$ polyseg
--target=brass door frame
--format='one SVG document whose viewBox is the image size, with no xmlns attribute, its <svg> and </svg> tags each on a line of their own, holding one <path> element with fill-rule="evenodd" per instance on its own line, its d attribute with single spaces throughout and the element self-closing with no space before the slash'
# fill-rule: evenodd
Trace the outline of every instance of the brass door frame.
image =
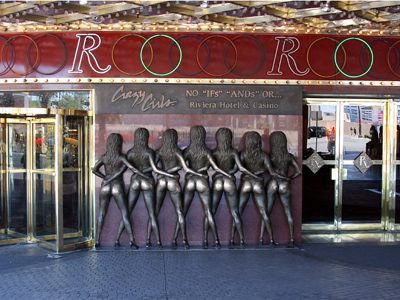
<svg viewBox="0 0 400 300">
<path fill-rule="evenodd" d="M 331 98 L 305 98 L 303 102 L 306 105 L 331 105 L 336 107 L 336 139 L 335 146 L 336 148 L 334 161 L 324 161 L 326 165 L 334 165 L 337 173 L 337 178 L 334 182 L 334 220 L 333 224 L 320 223 L 314 224 L 303 224 L 301 230 L 311 232 L 325 231 L 335 233 L 350 231 L 380 231 L 387 230 L 391 225 L 388 209 L 395 202 L 388 196 L 394 194 L 393 189 L 393 180 L 391 180 L 393 166 L 391 162 L 393 142 L 393 128 L 390 126 L 393 115 L 390 105 L 392 99 L 347 99 L 339 98 L 335 99 Z M 344 160 L 344 106 L 348 105 L 376 105 L 383 106 L 384 113 L 383 130 L 382 160 L 373 160 L 373 164 L 382 164 L 382 180 L 381 219 L 380 223 L 343 223 L 342 218 L 342 201 L 344 173 L 346 166 L 353 165 L 353 160 Z"/>
<path fill-rule="evenodd" d="M 0 107 L 0 114 L 2 123 L 20 123 L 28 124 L 27 133 L 27 149 L 32 149 L 27 152 L 26 162 L 27 184 L 27 233 L 25 237 L 16 238 L 11 240 L 0 240 L 0 245 L 12 244 L 24 242 L 33 243 L 39 243 L 49 248 L 58 252 L 69 251 L 93 245 L 94 227 L 94 209 L 92 192 L 90 188 L 91 183 L 89 173 L 91 163 L 94 153 L 89 153 L 89 149 L 93 148 L 93 142 L 89 137 L 93 137 L 93 116 L 92 112 L 54 109 L 32 108 L 8 108 Z M 79 193 L 83 196 L 83 187 L 85 190 L 85 198 L 89 206 L 89 219 L 86 223 L 90 224 L 89 229 L 89 238 L 85 241 L 72 244 L 64 245 L 64 239 L 82 236 L 82 231 L 64 234 L 63 227 L 63 172 L 73 170 L 68 168 L 63 169 L 63 116 L 83 116 L 81 131 L 85 140 L 80 142 L 81 150 L 83 142 L 87 147 L 86 153 L 80 153 L 81 157 L 86 163 L 78 168 L 81 175 L 79 179 L 83 181 L 82 176 L 82 172 L 85 172 L 84 177 L 85 179 L 81 186 Z M 56 216 L 56 230 L 55 234 L 50 234 L 37 238 L 34 236 L 33 219 L 33 174 L 44 174 L 51 175 L 55 177 L 54 183 Z M 55 160 L 54 169 L 49 169 L 33 170 L 32 164 L 33 140 L 33 124 L 38 123 L 51 123 L 55 124 L 55 147 L 54 151 L 55 155 Z M 5 153 L 1 156 L 3 169 L 1 171 L 2 197 L 6 196 L 9 172 L 6 168 L 5 160 L 8 156 L 8 146 Z M 48 242 L 55 239 L 55 243 Z M 5 225 L 7 221 L 5 218 Z"/>
</svg>

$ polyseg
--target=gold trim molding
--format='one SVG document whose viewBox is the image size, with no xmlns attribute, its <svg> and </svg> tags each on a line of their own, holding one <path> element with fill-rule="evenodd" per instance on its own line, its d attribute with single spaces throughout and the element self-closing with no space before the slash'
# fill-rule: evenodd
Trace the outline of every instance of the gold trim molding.
<svg viewBox="0 0 400 300">
<path fill-rule="evenodd" d="M 278 85 L 291 85 L 314 86 L 382 86 L 391 87 L 400 86 L 400 81 L 371 81 L 349 80 L 304 80 L 292 79 L 288 80 L 282 79 L 278 80 L 268 79 L 231 79 L 227 78 L 223 79 L 211 78 L 6 78 L 4 79 L 0 79 L 0 84 L 81 84 L 110 83 L 139 83 L 146 84 L 156 83 L 201 84 L 255 84 Z"/>
</svg>

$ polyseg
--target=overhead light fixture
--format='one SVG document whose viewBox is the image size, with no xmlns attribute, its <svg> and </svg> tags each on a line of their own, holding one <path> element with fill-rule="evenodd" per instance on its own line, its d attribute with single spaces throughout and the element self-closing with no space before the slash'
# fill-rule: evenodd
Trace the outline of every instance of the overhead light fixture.
<svg viewBox="0 0 400 300">
<path fill-rule="evenodd" d="M 330 12 L 331 10 L 331 8 L 329 4 L 329 1 L 325 2 L 327 3 L 322 4 L 322 8 L 321 6 L 322 11 L 326 12 Z"/>
<path fill-rule="evenodd" d="M 200 5 L 200 7 L 204 8 L 208 8 L 209 7 L 208 4 L 208 0 L 203 0 L 203 1 Z"/>
</svg>

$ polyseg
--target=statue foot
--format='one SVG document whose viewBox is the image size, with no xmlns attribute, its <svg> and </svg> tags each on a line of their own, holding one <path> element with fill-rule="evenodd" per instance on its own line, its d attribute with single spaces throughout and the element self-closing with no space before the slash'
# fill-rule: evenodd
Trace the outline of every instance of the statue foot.
<svg viewBox="0 0 400 300">
<path fill-rule="evenodd" d="M 148 239 L 146 242 L 146 247 L 145 245 L 146 249 L 150 249 L 152 246 L 150 241 Z"/>
<path fill-rule="evenodd" d="M 174 239 L 171 244 L 171 248 L 173 249 L 177 249 L 178 245 L 176 239 Z"/>
<path fill-rule="evenodd" d="M 118 240 L 116 242 L 115 240 L 114 247 L 120 247 L 120 243 Z"/>
<path fill-rule="evenodd" d="M 275 243 L 275 242 L 272 238 L 270 241 L 269 247 L 273 248 L 274 247 L 278 245 L 279 244 Z"/>
<path fill-rule="evenodd" d="M 231 239 L 229 245 L 229 249 L 233 249 L 235 245 L 234 241 L 235 240 Z"/>
<path fill-rule="evenodd" d="M 260 239 L 257 245 L 257 247 L 263 247 L 263 239 Z"/>
<path fill-rule="evenodd" d="M 240 247 L 243 249 L 247 248 L 246 247 L 245 241 L 244 240 L 240 240 Z"/>
<path fill-rule="evenodd" d="M 159 240 L 157 243 L 157 245 L 158 249 L 162 249 L 163 247 L 162 248 L 162 244 Z"/>
<path fill-rule="evenodd" d="M 184 249 L 188 250 L 189 248 L 190 250 L 190 246 L 189 243 L 185 240 L 183 240 L 183 245 Z"/>
<path fill-rule="evenodd" d="M 100 243 L 101 242 L 97 241 L 95 243 L 95 248 L 100 248 Z"/>
<path fill-rule="evenodd" d="M 208 242 L 206 239 L 203 243 L 202 248 L 204 249 L 208 249 Z"/>
<path fill-rule="evenodd" d="M 288 248 L 294 248 L 295 246 L 294 242 L 292 239 L 287 245 Z"/>
<path fill-rule="evenodd" d="M 131 248 L 136 249 L 138 249 L 139 248 L 134 241 L 130 241 L 130 243 L 129 243 Z"/>
<path fill-rule="evenodd" d="M 216 245 L 215 243 L 216 249 L 221 249 L 221 245 L 219 240 L 216 240 Z"/>
</svg>

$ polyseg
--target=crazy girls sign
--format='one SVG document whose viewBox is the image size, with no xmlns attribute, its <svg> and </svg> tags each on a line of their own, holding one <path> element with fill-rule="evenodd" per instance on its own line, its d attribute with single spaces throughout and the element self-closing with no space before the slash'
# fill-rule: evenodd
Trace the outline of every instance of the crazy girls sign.
<svg viewBox="0 0 400 300">
<path fill-rule="evenodd" d="M 51 33 L 0 35 L 0 78 L 27 77 L 31 78 L 46 77 L 68 78 L 73 77 L 93 77 L 122 78 L 149 77 L 198 78 L 247 78 L 276 80 L 289 79 L 332 80 L 381 80 L 396 81 L 400 76 L 400 39 L 393 37 L 378 38 L 374 37 L 362 37 L 307 35 L 240 34 L 188 33 L 159 33 L 109 32 L 56 32 Z"/>
</svg>

